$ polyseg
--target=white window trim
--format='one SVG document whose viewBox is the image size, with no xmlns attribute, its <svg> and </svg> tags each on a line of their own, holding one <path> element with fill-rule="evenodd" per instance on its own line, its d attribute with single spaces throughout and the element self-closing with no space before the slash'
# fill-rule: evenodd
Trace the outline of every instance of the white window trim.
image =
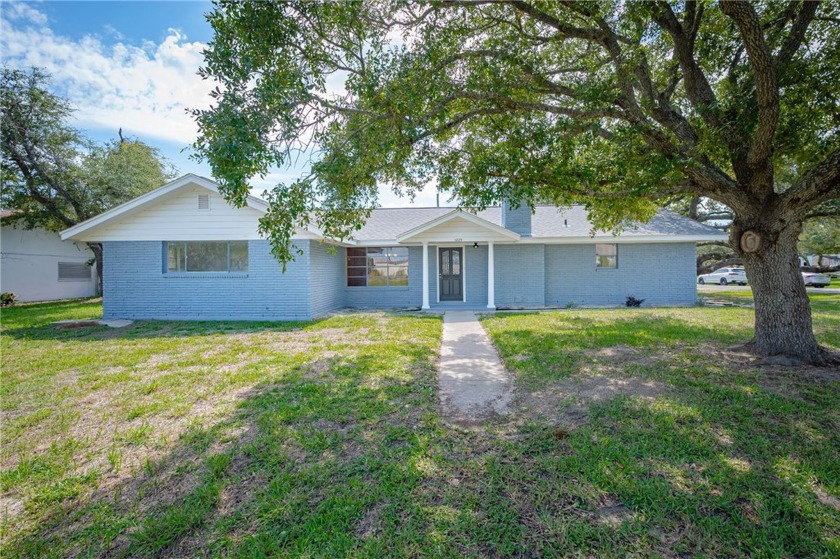
<svg viewBox="0 0 840 559">
<path fill-rule="evenodd" d="M 466 303 L 467 301 L 467 290 L 466 257 L 467 245 L 443 244 L 445 245 L 436 245 L 435 271 L 436 283 L 436 302 L 440 304 L 440 291 L 439 254 L 441 249 L 452 248 L 462 248 L 461 277 L 462 275 L 462 300 L 459 302 Z M 447 303 L 453 302 L 456 303 L 459 301 L 447 301 Z"/>
</svg>

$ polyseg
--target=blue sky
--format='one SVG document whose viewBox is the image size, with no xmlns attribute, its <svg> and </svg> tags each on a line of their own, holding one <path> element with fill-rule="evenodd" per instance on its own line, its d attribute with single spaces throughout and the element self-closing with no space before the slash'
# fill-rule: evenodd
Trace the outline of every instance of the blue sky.
<svg viewBox="0 0 840 559">
<path fill-rule="evenodd" d="M 201 52 L 213 33 L 203 14 L 213 8 L 210 2 L 0 2 L 0 54 L 3 64 L 16 68 L 43 67 L 52 75 L 55 92 L 70 100 L 76 111 L 74 125 L 94 140 L 101 141 L 116 138 L 118 129 L 155 147 L 183 173 L 192 172 L 210 177 L 209 166 L 190 159 L 188 146 L 195 139 L 196 128 L 185 109 L 208 107 L 210 85 L 195 74 L 203 61 Z M 287 181 L 302 173 L 302 167 L 276 170 L 264 180 L 253 182 L 257 192 L 280 181 Z M 408 206 L 408 200 L 395 197 L 387 188 L 379 191 L 382 206 Z M 435 205 L 435 189 L 429 188 L 415 200 L 415 205 Z"/>
</svg>

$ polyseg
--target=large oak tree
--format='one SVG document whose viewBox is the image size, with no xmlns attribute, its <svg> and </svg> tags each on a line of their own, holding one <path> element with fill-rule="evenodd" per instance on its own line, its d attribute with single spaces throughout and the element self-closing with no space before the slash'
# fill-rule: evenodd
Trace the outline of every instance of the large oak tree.
<svg viewBox="0 0 840 559">
<path fill-rule="evenodd" d="M 655 203 L 675 196 L 704 196 L 732 209 L 731 244 L 744 261 L 755 293 L 755 338 L 747 345 L 761 356 L 782 354 L 817 363 L 826 359 L 813 334 L 809 304 L 797 264 L 796 242 L 805 218 L 840 192 L 840 33 L 838 3 L 711 1 L 647 2 L 615 1 L 458 0 L 418 3 L 399 0 L 352 2 L 221 2 L 208 16 L 215 32 L 201 75 L 219 82 L 212 108 L 194 113 L 201 130 L 197 145 L 230 200 L 243 204 L 250 179 L 301 155 L 312 163 L 300 179 L 269 191 L 271 209 L 261 223 L 281 261 L 294 257 L 288 243 L 293 226 L 313 220 L 332 237 L 347 237 L 376 202 L 377 185 L 387 184 L 408 195 L 433 180 L 465 206 L 481 207 L 505 199 L 586 204 L 597 228 L 611 228 L 652 215 Z M 786 180 L 776 180 L 781 167 Z"/>
</svg>

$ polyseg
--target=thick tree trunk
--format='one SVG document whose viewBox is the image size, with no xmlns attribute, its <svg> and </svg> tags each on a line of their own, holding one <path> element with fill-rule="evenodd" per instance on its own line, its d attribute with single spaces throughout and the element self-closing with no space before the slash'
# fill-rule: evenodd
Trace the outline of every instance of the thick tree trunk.
<svg viewBox="0 0 840 559">
<path fill-rule="evenodd" d="M 102 243 L 88 243 L 88 246 L 94 254 L 96 265 L 97 278 L 96 289 L 97 296 L 102 294 L 103 260 Z"/>
<path fill-rule="evenodd" d="M 773 356 L 782 355 L 810 363 L 823 363 L 828 353 L 820 347 L 813 332 L 810 304 L 799 267 L 797 240 L 802 223 L 790 223 L 785 227 L 775 230 L 757 220 L 735 219 L 731 231 L 732 243 L 742 258 L 754 296 L 755 308 L 755 337 L 746 345 L 755 353 L 762 356 Z M 744 239 L 744 232 L 756 232 L 758 241 L 757 249 Z"/>
</svg>

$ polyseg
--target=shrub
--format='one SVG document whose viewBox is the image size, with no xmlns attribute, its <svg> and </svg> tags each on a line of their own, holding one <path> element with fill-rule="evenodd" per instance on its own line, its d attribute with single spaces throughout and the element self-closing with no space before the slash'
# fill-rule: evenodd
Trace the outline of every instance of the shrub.
<svg viewBox="0 0 840 559">
<path fill-rule="evenodd" d="M 627 307 L 640 307 L 645 300 L 646 299 L 638 299 L 631 295 L 628 295 L 625 303 Z"/>
<path fill-rule="evenodd" d="M 11 292 L 3 292 L 0 296 L 0 305 L 5 306 L 10 306 L 14 304 L 17 300 L 17 295 Z"/>
</svg>

